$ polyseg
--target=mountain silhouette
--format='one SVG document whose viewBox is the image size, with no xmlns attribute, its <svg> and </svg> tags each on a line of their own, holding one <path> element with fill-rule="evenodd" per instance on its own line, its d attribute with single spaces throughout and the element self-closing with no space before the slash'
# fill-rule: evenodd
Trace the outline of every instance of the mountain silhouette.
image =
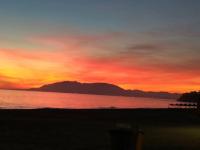
<svg viewBox="0 0 200 150">
<path fill-rule="evenodd" d="M 38 88 L 32 88 L 27 90 L 36 91 L 57 92 L 68 93 L 90 94 L 103 95 L 122 96 L 126 96 L 145 97 L 158 98 L 173 99 L 177 99 L 180 95 L 176 93 L 160 92 L 146 92 L 139 90 L 126 90 L 120 87 L 113 84 L 105 83 L 82 83 L 75 81 L 65 81 L 61 82 L 58 82 L 50 84 L 44 85 Z"/>
</svg>

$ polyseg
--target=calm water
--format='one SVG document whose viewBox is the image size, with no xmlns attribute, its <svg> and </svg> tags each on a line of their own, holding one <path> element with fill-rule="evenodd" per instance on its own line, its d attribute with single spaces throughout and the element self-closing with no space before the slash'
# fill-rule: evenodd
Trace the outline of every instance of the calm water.
<svg viewBox="0 0 200 150">
<path fill-rule="evenodd" d="M 101 96 L 97 95 L 79 94 L 58 93 L 50 92 L 39 92 L 23 91 L 1 90 L 0 91 L 0 108 L 54 108 L 77 108 L 75 109 L 82 108 L 106 108 L 110 107 L 125 108 L 167 108 L 169 103 L 171 103 L 175 101 L 175 100 L 158 99 L 146 98 L 129 97 L 115 96 Z"/>
</svg>

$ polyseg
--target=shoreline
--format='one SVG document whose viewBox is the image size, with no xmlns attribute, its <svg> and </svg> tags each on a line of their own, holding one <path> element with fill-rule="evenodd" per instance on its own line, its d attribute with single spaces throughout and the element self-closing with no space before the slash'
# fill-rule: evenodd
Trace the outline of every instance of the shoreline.
<svg viewBox="0 0 200 150">
<path fill-rule="evenodd" d="M 19 119 L 16 117 L 27 119 L 38 119 L 46 117 L 52 119 L 52 120 L 57 119 L 58 116 L 61 120 L 62 119 L 68 118 L 68 120 L 85 119 L 88 121 L 95 121 L 98 119 L 96 118 L 102 119 L 102 121 L 109 119 L 112 121 L 113 117 L 114 119 L 119 121 L 127 119 L 127 121 L 131 121 L 135 119 L 142 122 L 151 123 L 156 120 L 159 123 L 174 123 L 174 124 L 182 122 L 187 123 L 185 124 L 200 122 L 200 114 L 198 113 L 197 113 L 196 109 L 187 109 L 165 108 L 159 108 L 151 109 L 153 108 L 148 109 L 144 108 L 138 108 L 134 109 L 130 108 L 126 109 L 110 109 L 106 108 L 102 109 L 66 109 L 58 108 L 54 109 L 50 108 L 37 108 L 35 109 L 0 109 L 0 120 L 7 117 L 12 120 L 13 119 Z"/>
</svg>

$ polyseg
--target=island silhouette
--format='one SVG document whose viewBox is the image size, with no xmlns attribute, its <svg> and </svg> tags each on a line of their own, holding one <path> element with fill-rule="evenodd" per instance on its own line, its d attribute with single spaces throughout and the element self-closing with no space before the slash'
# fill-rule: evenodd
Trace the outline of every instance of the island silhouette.
<svg viewBox="0 0 200 150">
<path fill-rule="evenodd" d="M 61 81 L 63 82 L 58 82 L 44 85 L 38 88 L 33 88 L 27 89 L 25 90 L 36 91 L 54 92 L 71 93 L 87 94 L 104 95 L 118 96 L 143 97 L 157 98 L 170 99 L 176 99 L 180 97 L 180 94 L 177 93 L 161 92 L 144 91 L 140 90 L 126 90 L 116 85 L 108 83 L 83 83 L 75 81 Z"/>
<path fill-rule="evenodd" d="M 200 103 L 200 91 L 193 91 L 186 93 L 182 94 L 178 100 L 178 101 L 187 102 L 196 102 Z"/>
</svg>

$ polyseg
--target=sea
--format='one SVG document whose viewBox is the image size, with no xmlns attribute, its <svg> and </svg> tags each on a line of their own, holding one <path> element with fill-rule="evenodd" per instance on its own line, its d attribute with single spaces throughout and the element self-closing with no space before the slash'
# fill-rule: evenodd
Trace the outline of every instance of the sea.
<svg viewBox="0 0 200 150">
<path fill-rule="evenodd" d="M 26 109 L 49 108 L 53 108 L 76 109 L 101 109 L 108 108 L 112 109 L 133 108 L 168 108 L 168 107 L 170 103 L 173 103 L 177 100 L 169 99 L 147 98 L 139 97 L 135 97 L 113 96 L 98 95 L 82 94 L 63 93 L 49 92 L 43 92 L 31 91 L 9 90 L 0 90 L 0 109 Z"/>
</svg>

